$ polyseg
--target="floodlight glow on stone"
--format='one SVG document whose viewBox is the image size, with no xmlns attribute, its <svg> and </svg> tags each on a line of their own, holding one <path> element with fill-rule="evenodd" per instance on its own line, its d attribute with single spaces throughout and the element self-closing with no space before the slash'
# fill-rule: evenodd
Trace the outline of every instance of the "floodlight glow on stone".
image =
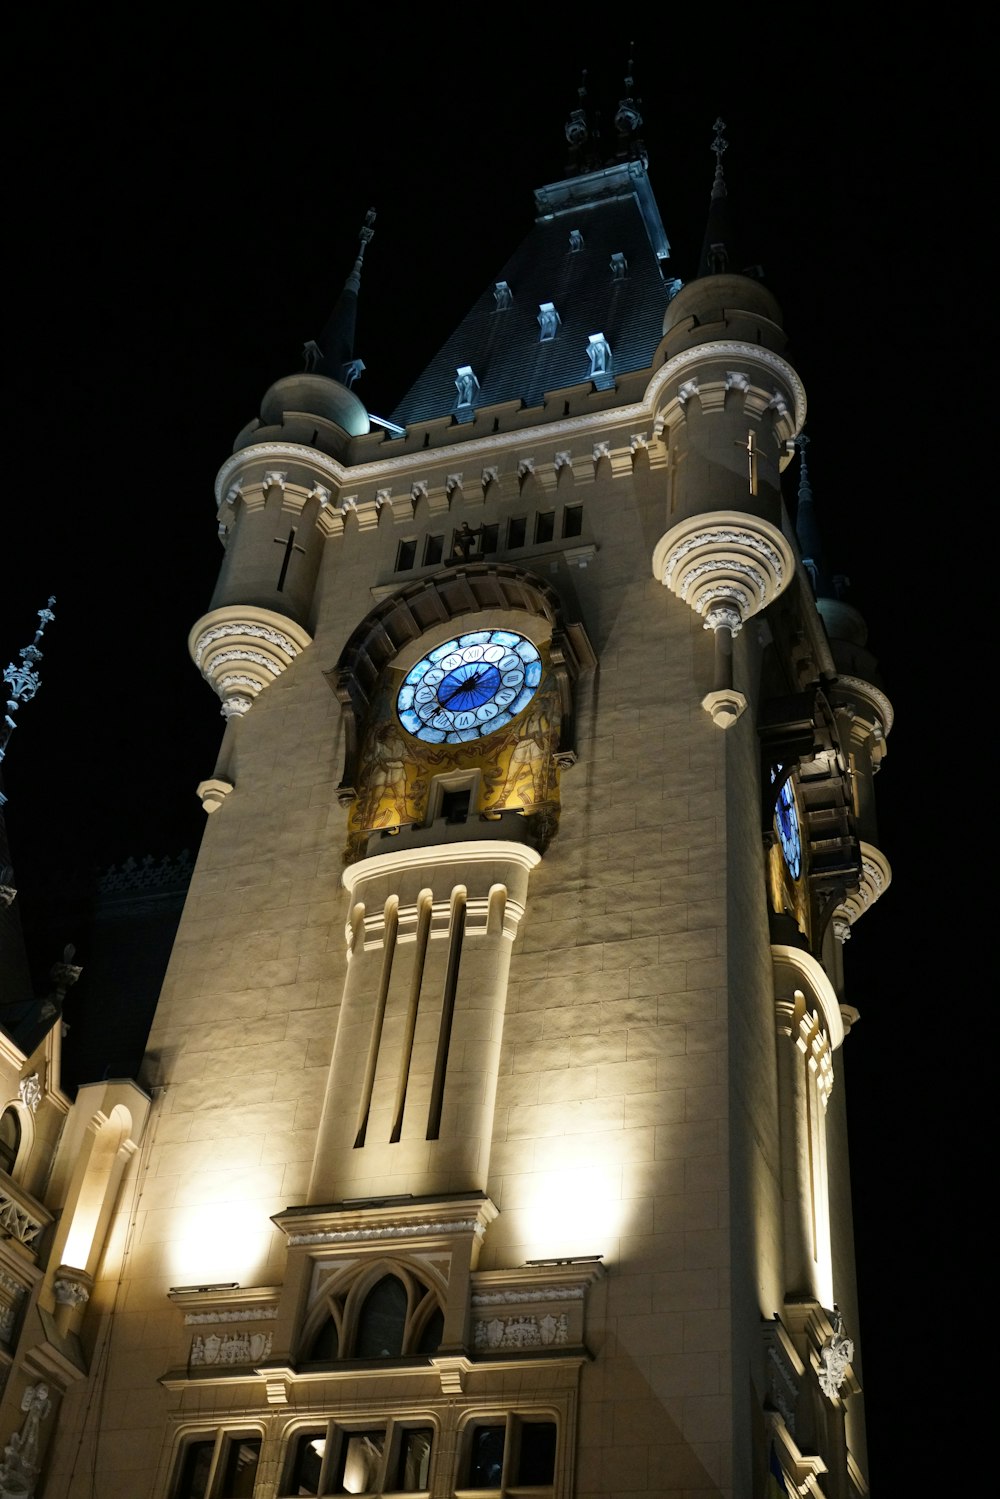
<svg viewBox="0 0 1000 1499">
<path fill-rule="evenodd" d="M 535 644 L 515 632 L 478 630 L 450 640 L 434 648 L 410 669 L 397 696 L 397 711 L 401 724 L 409 733 L 429 743 L 462 743 L 477 739 L 504 727 L 528 705 L 541 680 L 541 660 Z"/>
</svg>

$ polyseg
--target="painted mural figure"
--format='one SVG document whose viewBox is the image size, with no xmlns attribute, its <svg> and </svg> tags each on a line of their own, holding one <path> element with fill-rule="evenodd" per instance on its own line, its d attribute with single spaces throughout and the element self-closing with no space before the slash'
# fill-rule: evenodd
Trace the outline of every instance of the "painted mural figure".
<svg viewBox="0 0 1000 1499">
<path fill-rule="evenodd" d="M 380 812 L 388 802 L 393 810 L 383 825 L 408 821 L 406 790 L 405 744 L 399 731 L 393 723 L 387 722 L 376 729 L 370 741 L 364 768 L 367 787 L 363 812 L 360 820 L 362 828 L 370 828 L 380 825 Z"/>
<path fill-rule="evenodd" d="M 509 805 L 526 780 L 530 785 L 530 794 L 525 795 L 526 786 L 520 793 L 523 798 L 537 807 L 548 799 L 549 756 L 552 744 L 553 727 L 550 715 L 550 704 L 546 697 L 539 695 L 522 723 L 518 739 L 511 754 L 508 770 L 497 802 L 498 806 Z"/>
</svg>

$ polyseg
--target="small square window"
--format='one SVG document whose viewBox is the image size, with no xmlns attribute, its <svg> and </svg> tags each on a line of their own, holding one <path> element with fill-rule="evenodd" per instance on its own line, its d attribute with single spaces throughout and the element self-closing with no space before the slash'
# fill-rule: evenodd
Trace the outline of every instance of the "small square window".
<svg viewBox="0 0 1000 1499">
<path fill-rule="evenodd" d="M 425 540 L 424 557 L 423 561 L 425 566 L 440 564 L 443 554 L 444 536 L 443 535 L 428 535 Z"/>
<path fill-rule="evenodd" d="M 579 537 L 582 533 L 582 515 L 583 509 L 582 505 L 565 506 L 563 511 L 562 528 L 562 538 L 572 538 Z"/>
<path fill-rule="evenodd" d="M 397 551 L 396 568 L 397 572 L 409 570 L 414 567 L 417 545 L 416 539 L 400 541 Z"/>
<path fill-rule="evenodd" d="M 377 1491 L 385 1448 L 385 1430 L 377 1429 L 360 1432 L 345 1433 L 342 1440 L 340 1461 L 337 1476 L 336 1491 L 351 1494 L 369 1494 Z"/>
<path fill-rule="evenodd" d="M 171 1499 L 252 1499 L 260 1461 L 262 1439 L 258 1434 L 222 1432 L 213 1437 L 199 1438 L 185 1443 L 180 1456 L 177 1482 L 171 1493 Z"/>
<path fill-rule="evenodd" d="M 527 517 L 511 517 L 507 524 L 507 546 L 512 549 L 521 547 L 525 545 L 526 535 Z"/>
<path fill-rule="evenodd" d="M 535 545 L 545 544 L 552 541 L 554 533 L 554 523 L 555 515 L 554 511 L 537 513 L 535 524 Z"/>
<path fill-rule="evenodd" d="M 389 1419 L 383 1424 L 362 1429 L 345 1429 L 332 1421 L 324 1427 L 298 1431 L 291 1440 L 284 1481 L 279 1492 L 283 1496 L 325 1496 L 338 1494 L 379 1495 L 422 1492 L 430 1488 L 434 1428 L 406 1424 Z"/>
<path fill-rule="evenodd" d="M 503 1424 L 497 1421 L 473 1425 L 468 1440 L 465 1475 L 467 1488 L 506 1495 L 524 1487 L 542 1491 L 550 1489 L 554 1483 L 557 1440 L 556 1422 L 536 1421 L 509 1415 Z"/>
<path fill-rule="evenodd" d="M 482 556 L 495 554 L 498 548 L 499 524 L 484 524 L 481 529 L 480 550 Z"/>
</svg>

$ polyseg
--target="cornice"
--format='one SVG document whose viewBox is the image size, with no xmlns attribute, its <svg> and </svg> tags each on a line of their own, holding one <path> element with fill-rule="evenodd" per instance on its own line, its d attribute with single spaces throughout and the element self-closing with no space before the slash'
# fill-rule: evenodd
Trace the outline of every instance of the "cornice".
<svg viewBox="0 0 1000 1499">
<path fill-rule="evenodd" d="M 215 485 L 216 504 L 221 505 L 238 471 L 248 463 L 277 461 L 304 462 L 339 486 L 391 479 L 394 474 L 404 473 L 419 480 L 421 473 L 431 473 L 460 451 L 463 463 L 473 464 L 500 451 L 561 439 L 653 419 L 665 388 L 675 379 L 707 360 L 740 360 L 761 367 L 784 382 L 793 395 L 795 435 L 801 430 L 807 413 L 805 388 L 792 366 L 775 353 L 758 345 L 735 340 L 706 342 L 684 350 L 668 359 L 652 376 L 640 401 L 471 439 L 467 441 L 357 465 L 345 465 L 318 450 L 299 444 L 271 442 L 252 444 L 231 455 L 220 468 Z"/>
<path fill-rule="evenodd" d="M 888 737 L 894 722 L 894 711 L 891 703 L 886 694 L 867 681 L 847 674 L 839 673 L 836 682 L 830 690 L 832 698 L 836 702 L 837 689 L 856 694 L 871 704 L 881 719 L 881 727 L 884 735 Z"/>
<path fill-rule="evenodd" d="M 541 855 L 528 845 L 509 841 L 480 840 L 482 841 L 449 843 L 436 847 L 418 847 L 377 855 L 361 860 L 344 870 L 341 881 L 352 896 L 362 884 L 372 879 L 403 874 L 413 869 L 422 870 L 449 865 L 512 865 L 528 874 L 541 861 Z"/>
</svg>

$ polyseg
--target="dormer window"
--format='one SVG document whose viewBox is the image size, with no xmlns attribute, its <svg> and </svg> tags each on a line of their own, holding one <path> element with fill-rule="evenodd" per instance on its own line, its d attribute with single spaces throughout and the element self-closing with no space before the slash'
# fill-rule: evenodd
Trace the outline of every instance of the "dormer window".
<svg viewBox="0 0 1000 1499">
<path fill-rule="evenodd" d="M 627 275 L 628 264 L 624 253 L 620 252 L 612 253 L 609 263 L 613 281 L 623 281 Z"/>
<path fill-rule="evenodd" d="M 569 243 L 570 251 L 574 253 L 580 251 L 584 248 L 584 238 L 580 229 L 572 229 L 569 234 Z"/>
<path fill-rule="evenodd" d="M 539 307 L 538 320 L 540 331 L 540 342 L 554 340 L 561 321 L 553 303 L 541 303 Z"/>
<path fill-rule="evenodd" d="M 455 385 L 458 393 L 457 406 L 461 408 L 467 408 L 472 406 L 480 390 L 480 386 L 471 366 L 457 367 Z"/>
<path fill-rule="evenodd" d="M 509 308 L 512 304 L 512 293 L 509 284 L 505 281 L 501 280 L 494 283 L 494 292 L 495 310 L 499 311 Z"/>
<path fill-rule="evenodd" d="M 589 374 L 591 379 L 596 379 L 601 376 L 610 375 L 612 364 L 612 353 L 611 348 L 603 333 L 599 332 L 589 335 L 588 340 L 587 352 L 589 361 Z"/>
</svg>

